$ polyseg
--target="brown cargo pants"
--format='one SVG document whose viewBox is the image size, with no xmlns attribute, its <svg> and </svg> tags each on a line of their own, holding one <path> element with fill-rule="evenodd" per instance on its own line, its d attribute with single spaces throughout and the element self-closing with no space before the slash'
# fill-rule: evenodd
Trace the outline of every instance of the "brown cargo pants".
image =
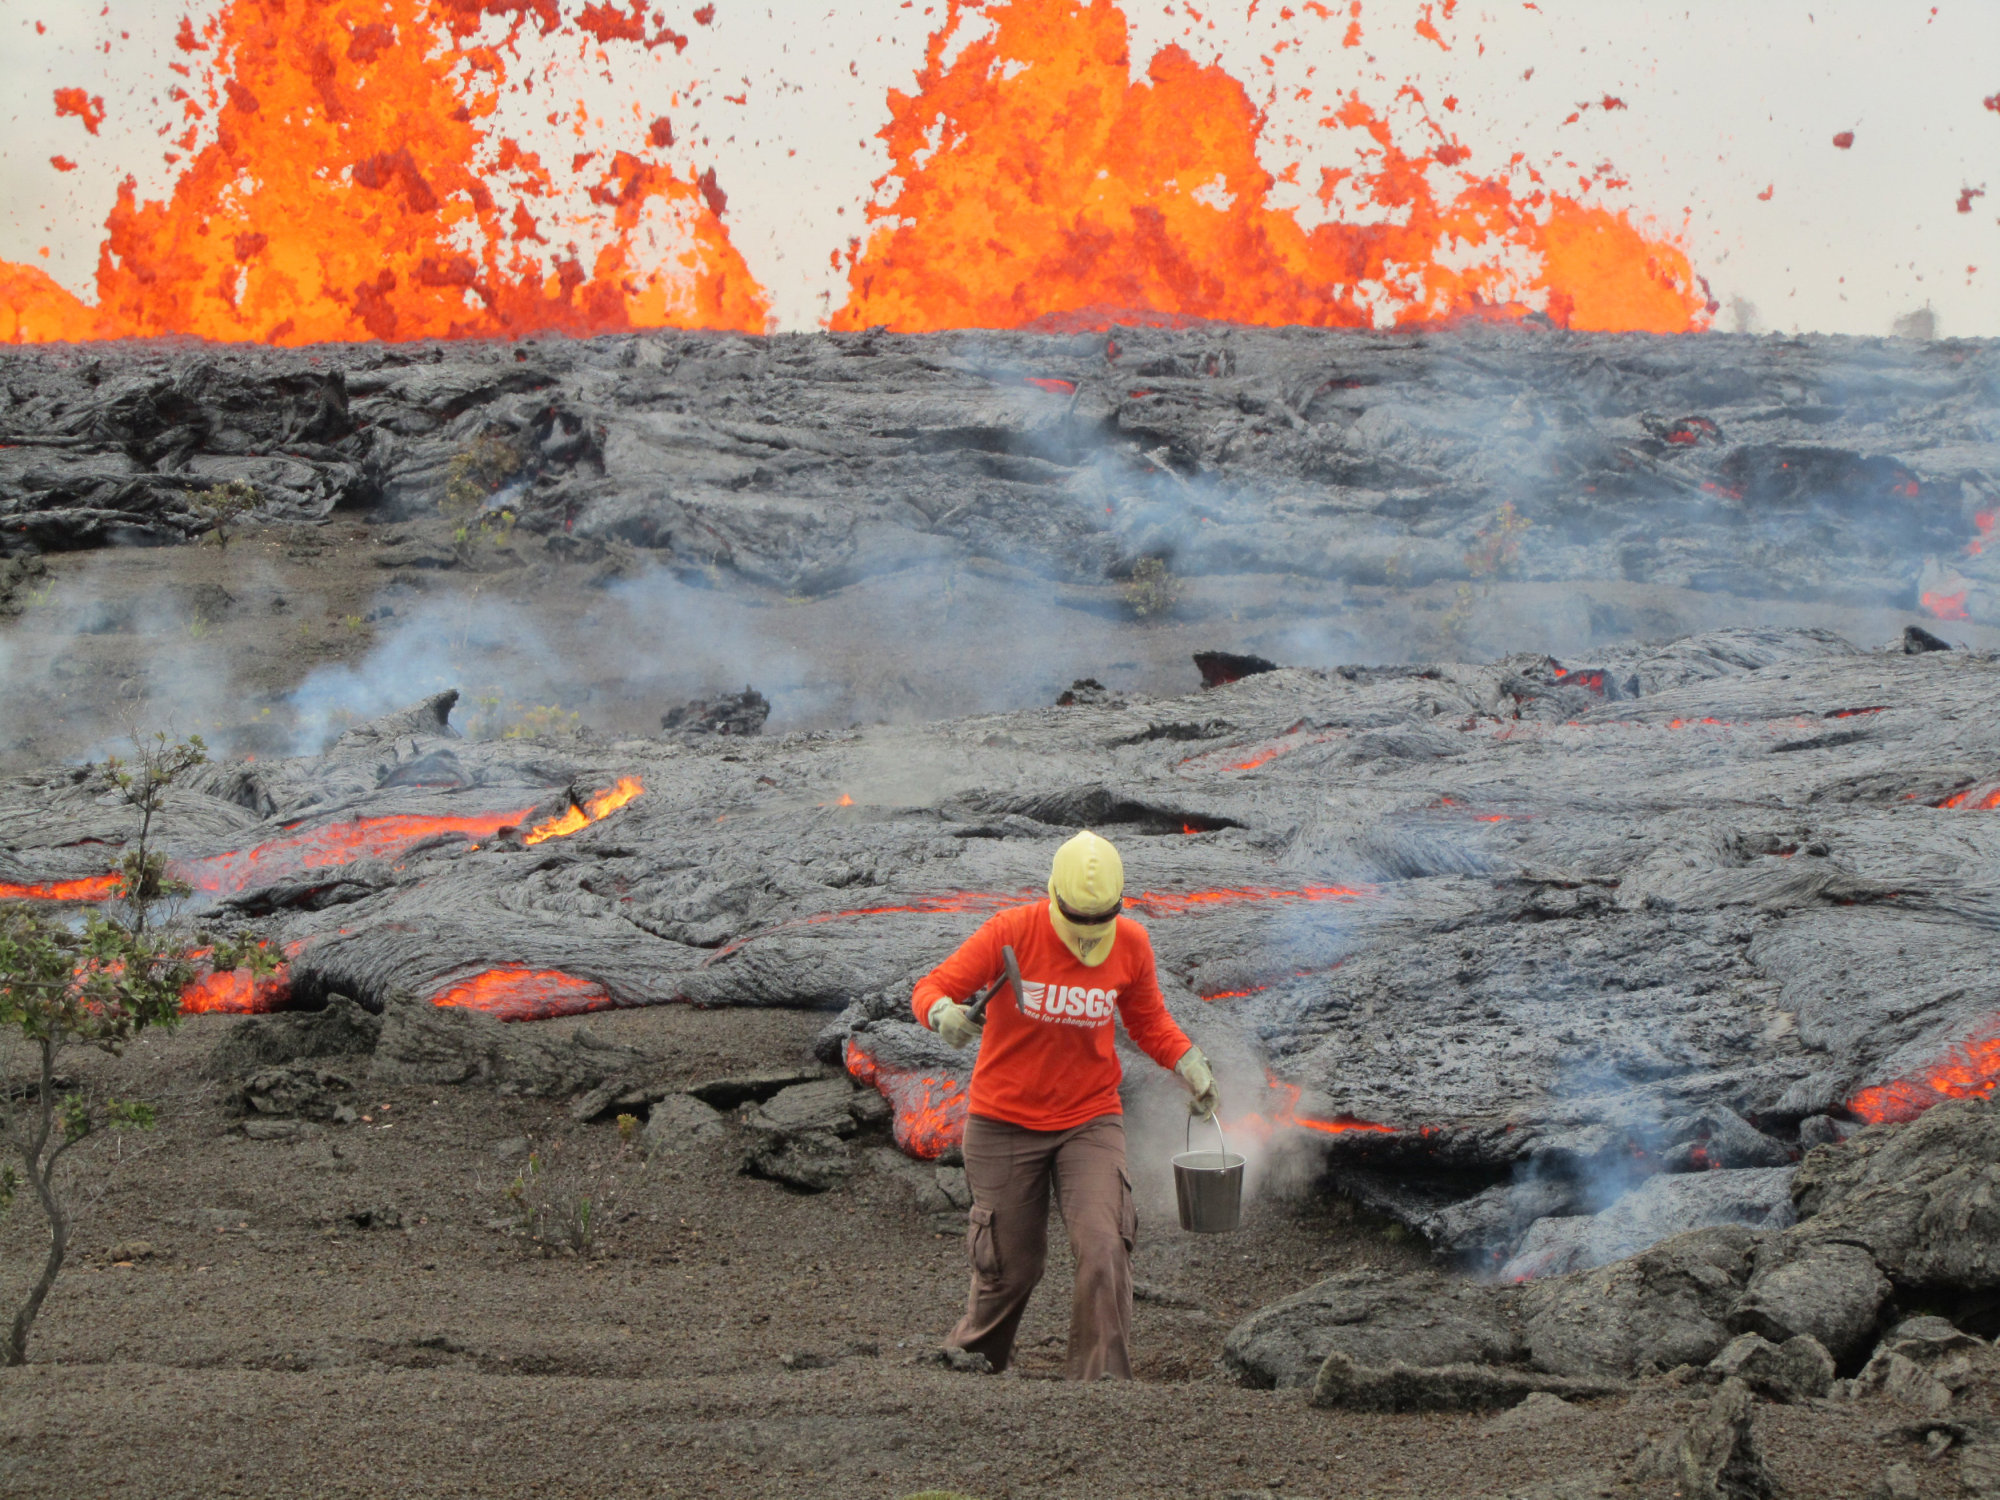
<svg viewBox="0 0 2000 1500">
<path fill-rule="evenodd" d="M 968 1235 L 971 1281 L 966 1313 L 948 1338 L 948 1345 L 984 1354 L 997 1372 L 1007 1367 L 1026 1304 L 1045 1271 L 1051 1182 L 1068 1230 L 1076 1267 L 1065 1374 L 1069 1379 L 1130 1378 L 1128 1345 L 1132 1315 L 1131 1252 L 1136 1240 L 1137 1218 L 1126 1163 L 1122 1117 L 1109 1114 L 1064 1131 L 1038 1131 L 978 1116 L 968 1117 L 962 1146 L 972 1200 Z"/>
</svg>

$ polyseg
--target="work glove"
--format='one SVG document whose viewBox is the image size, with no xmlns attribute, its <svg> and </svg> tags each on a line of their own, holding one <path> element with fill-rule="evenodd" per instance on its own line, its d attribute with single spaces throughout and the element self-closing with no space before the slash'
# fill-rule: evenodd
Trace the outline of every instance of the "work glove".
<svg viewBox="0 0 2000 1500">
<path fill-rule="evenodd" d="M 967 1007 L 947 998 L 942 998 L 934 1003 L 927 1015 L 927 1025 L 954 1049 L 961 1049 L 980 1036 L 980 1027 L 972 1018 Z"/>
<path fill-rule="evenodd" d="M 1213 1117 L 1219 1105 L 1219 1091 L 1210 1065 L 1198 1047 L 1191 1046 L 1175 1065 L 1175 1070 L 1192 1094 L 1189 1107 L 1191 1114 L 1204 1120 Z"/>
</svg>

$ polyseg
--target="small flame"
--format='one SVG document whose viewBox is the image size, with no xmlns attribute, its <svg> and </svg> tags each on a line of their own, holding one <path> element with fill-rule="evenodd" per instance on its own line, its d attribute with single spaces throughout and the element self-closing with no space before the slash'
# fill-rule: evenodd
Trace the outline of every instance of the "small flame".
<svg viewBox="0 0 2000 1500">
<path fill-rule="evenodd" d="M 961 1143 L 970 1102 L 966 1084 L 960 1080 L 926 1075 L 881 1064 L 850 1037 L 845 1048 L 845 1064 L 851 1076 L 862 1085 L 876 1088 L 892 1106 L 894 1140 L 905 1153 L 931 1161 Z"/>
<path fill-rule="evenodd" d="M 505 1021 L 536 1020 L 591 1012 L 612 1007 L 617 1003 L 604 985 L 557 970 L 534 970 L 516 965 L 493 968 L 442 988 L 431 996 L 431 1002 L 438 1007 L 459 1007 L 483 1011 Z"/>
<path fill-rule="evenodd" d="M 633 777 L 624 777 L 612 788 L 595 794 L 581 807 L 572 806 L 566 813 L 536 826 L 524 840 L 529 846 L 554 838 L 569 836 L 598 821 L 628 804 L 644 792 L 642 781 Z"/>
</svg>

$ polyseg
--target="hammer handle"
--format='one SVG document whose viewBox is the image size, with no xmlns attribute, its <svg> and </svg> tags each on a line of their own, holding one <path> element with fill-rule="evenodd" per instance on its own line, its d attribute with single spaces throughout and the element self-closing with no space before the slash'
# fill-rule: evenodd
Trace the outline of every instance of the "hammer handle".
<svg viewBox="0 0 2000 1500">
<path fill-rule="evenodd" d="M 1015 987 L 1017 1006 L 1020 1000 L 1020 979 L 1017 959 L 1012 946 L 1003 946 L 1003 973 L 981 992 L 968 1008 L 969 1017 L 976 1023 L 983 1024 L 983 1016 L 988 1003 L 1003 985 L 1013 983 Z"/>
</svg>

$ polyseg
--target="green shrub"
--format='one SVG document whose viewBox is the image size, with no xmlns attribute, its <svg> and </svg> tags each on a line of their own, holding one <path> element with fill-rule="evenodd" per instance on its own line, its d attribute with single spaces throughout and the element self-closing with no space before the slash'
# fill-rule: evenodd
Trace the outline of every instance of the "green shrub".
<svg viewBox="0 0 2000 1500">
<path fill-rule="evenodd" d="M 1156 557 L 1141 558 L 1135 565 L 1123 589 L 1124 600 L 1137 618 L 1143 620 L 1161 618 L 1171 613 L 1178 605 L 1184 593 L 1184 583 L 1170 569 L 1164 560 Z"/>
</svg>

